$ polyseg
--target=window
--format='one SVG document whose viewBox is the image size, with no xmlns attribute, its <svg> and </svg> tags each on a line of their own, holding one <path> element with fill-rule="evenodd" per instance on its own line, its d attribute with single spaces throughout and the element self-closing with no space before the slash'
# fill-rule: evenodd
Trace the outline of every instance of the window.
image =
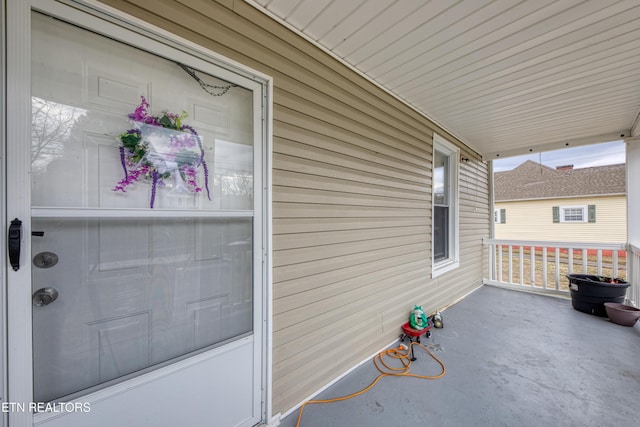
<svg viewBox="0 0 640 427">
<path fill-rule="evenodd" d="M 505 224 L 506 222 L 506 209 L 495 209 L 494 214 L 494 222 L 497 224 Z"/>
<path fill-rule="evenodd" d="M 458 253 L 458 163 L 459 153 L 456 147 L 437 135 L 434 135 L 433 176 L 433 219 L 432 252 L 433 278 L 459 266 Z"/>
<path fill-rule="evenodd" d="M 596 222 L 596 205 L 590 205 L 586 206 L 553 206 L 553 223 L 582 223 L 587 222 L 592 223 Z"/>
<path fill-rule="evenodd" d="M 584 207 L 580 207 L 576 208 L 562 208 L 562 216 L 561 221 L 566 222 L 584 222 Z"/>
</svg>

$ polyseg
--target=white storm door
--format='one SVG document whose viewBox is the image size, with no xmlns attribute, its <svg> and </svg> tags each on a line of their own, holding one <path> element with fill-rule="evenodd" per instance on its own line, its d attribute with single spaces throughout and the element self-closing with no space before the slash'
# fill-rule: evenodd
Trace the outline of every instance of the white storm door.
<svg viewBox="0 0 640 427">
<path fill-rule="evenodd" d="M 7 176 L 9 216 L 23 219 L 23 241 L 20 270 L 8 272 L 9 401 L 24 405 L 9 413 L 9 425 L 77 426 L 254 425 L 261 420 L 262 358 L 262 210 L 261 181 L 263 132 L 262 123 L 262 85 L 209 62 L 49 0 L 27 2 L 10 0 L 8 30 L 15 40 L 29 40 L 26 61 L 18 49 L 10 49 L 8 62 L 23 63 L 28 77 L 8 93 L 8 157 L 12 163 Z M 161 117 L 166 112 L 182 115 L 182 132 L 164 131 L 158 120 L 142 125 L 129 116 L 148 100 L 147 116 Z M 122 147 L 122 134 L 136 128 L 145 154 L 141 160 Z M 31 108 L 29 123 L 16 111 L 28 102 Z M 125 175 L 130 182 L 125 191 L 115 191 Z"/>
</svg>

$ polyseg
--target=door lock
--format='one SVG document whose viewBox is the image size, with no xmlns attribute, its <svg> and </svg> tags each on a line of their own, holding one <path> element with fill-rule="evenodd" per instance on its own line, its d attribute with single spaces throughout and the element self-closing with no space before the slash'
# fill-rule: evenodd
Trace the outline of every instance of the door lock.
<svg viewBox="0 0 640 427">
<path fill-rule="evenodd" d="M 52 252 L 41 252 L 34 256 L 33 261 L 34 266 L 45 269 L 50 268 L 54 266 L 58 263 L 59 259 L 58 255 Z"/>
<path fill-rule="evenodd" d="M 34 306 L 40 307 L 45 306 L 53 302 L 58 298 L 59 294 L 55 288 L 51 287 L 45 287 L 47 288 L 42 288 L 36 291 L 35 292 L 32 297 L 32 302 Z"/>
</svg>

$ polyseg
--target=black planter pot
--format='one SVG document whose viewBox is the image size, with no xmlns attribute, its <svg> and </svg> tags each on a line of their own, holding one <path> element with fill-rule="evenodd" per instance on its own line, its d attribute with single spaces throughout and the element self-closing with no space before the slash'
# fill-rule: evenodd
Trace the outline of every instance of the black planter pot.
<svg viewBox="0 0 640 427">
<path fill-rule="evenodd" d="M 583 274 L 570 274 L 566 276 L 570 282 L 569 286 L 570 290 L 573 308 L 579 311 L 603 317 L 608 317 L 603 303 L 608 302 L 623 303 L 629 283 L 620 279 L 614 279 L 615 283 L 611 283 L 612 278 L 600 276 Z"/>
</svg>

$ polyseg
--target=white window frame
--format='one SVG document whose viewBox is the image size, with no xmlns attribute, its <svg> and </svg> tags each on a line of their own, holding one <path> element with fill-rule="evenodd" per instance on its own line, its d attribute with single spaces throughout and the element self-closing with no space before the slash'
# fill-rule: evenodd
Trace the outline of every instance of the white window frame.
<svg viewBox="0 0 640 427">
<path fill-rule="evenodd" d="M 560 206 L 559 209 L 560 219 L 560 223 L 584 223 L 588 222 L 588 208 L 585 204 L 580 206 Z M 565 215 L 565 211 L 571 209 L 582 209 L 582 220 L 566 220 Z"/>
<path fill-rule="evenodd" d="M 448 180 L 449 184 L 448 193 L 449 204 L 448 257 L 444 259 L 436 261 L 434 259 L 434 240 L 435 236 L 434 231 L 435 225 L 433 213 L 432 216 L 432 243 L 431 247 L 432 275 L 432 279 L 459 267 L 459 165 L 460 149 L 437 134 L 434 134 L 433 143 L 433 156 L 435 159 L 435 152 L 437 151 L 449 157 L 449 171 Z M 435 197 L 433 197 L 434 188 L 432 186 L 432 214 L 435 210 Z"/>
<path fill-rule="evenodd" d="M 501 209 L 497 208 L 495 209 L 494 210 L 494 223 L 496 224 L 500 224 L 501 222 Z"/>
</svg>

